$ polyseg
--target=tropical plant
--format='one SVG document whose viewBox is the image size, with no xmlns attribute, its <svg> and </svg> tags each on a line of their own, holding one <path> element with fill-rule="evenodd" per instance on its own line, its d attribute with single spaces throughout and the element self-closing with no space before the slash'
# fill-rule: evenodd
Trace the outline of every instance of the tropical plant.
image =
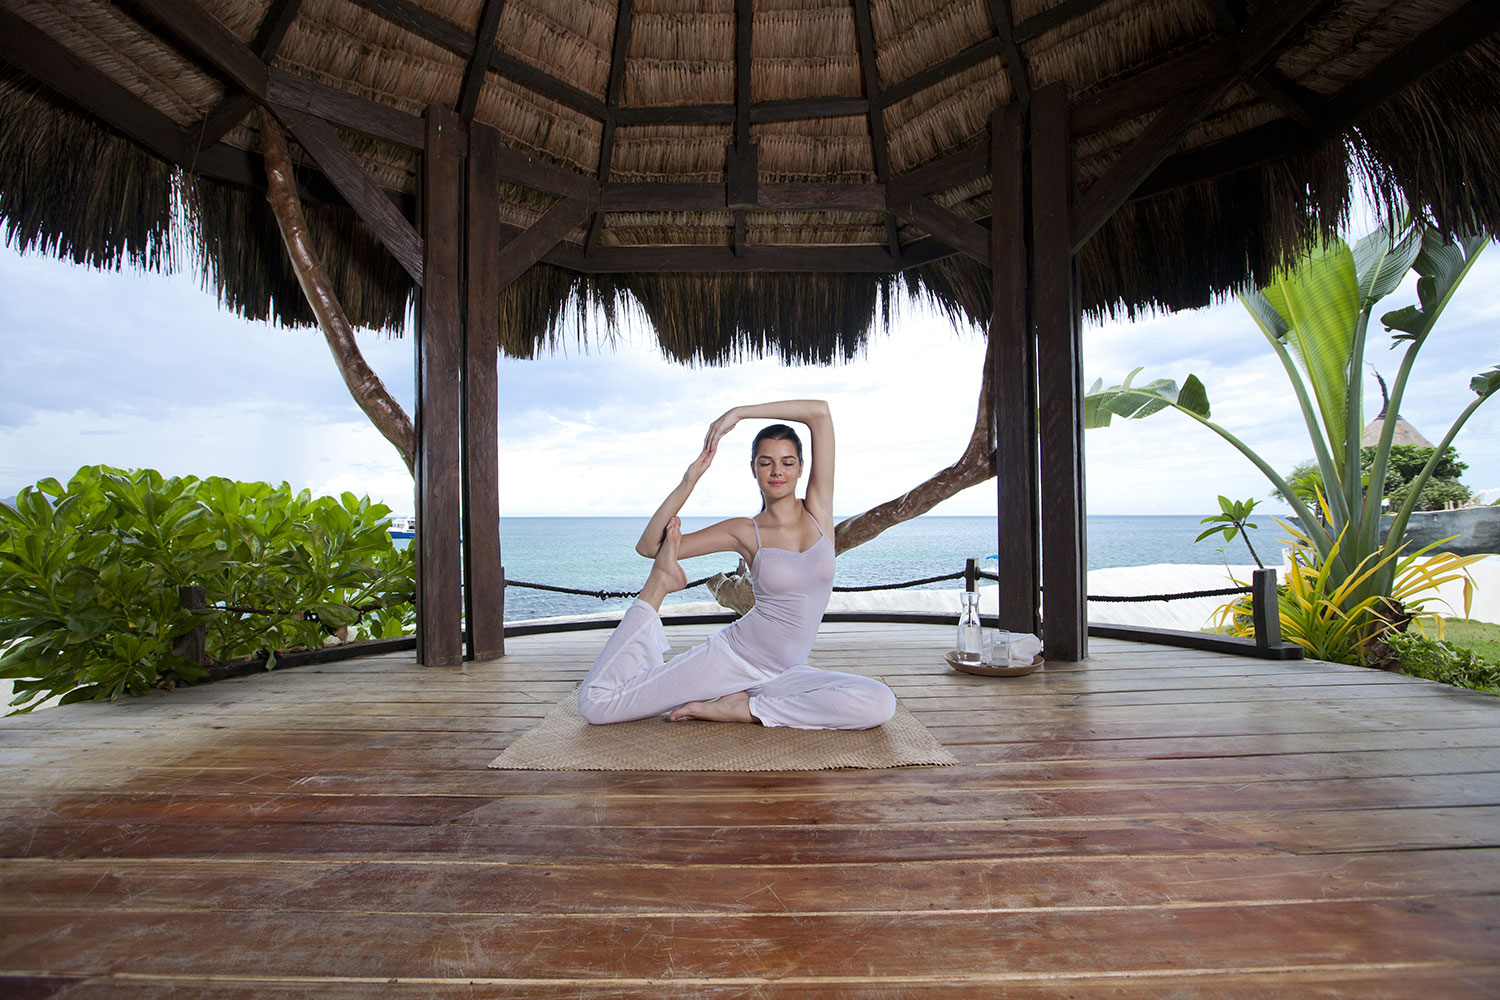
<svg viewBox="0 0 1500 1000">
<path fill-rule="evenodd" d="M 1232 542 L 1237 535 L 1242 537 L 1257 567 L 1265 568 L 1248 538 L 1248 530 L 1258 529 L 1258 525 L 1250 522 L 1250 518 L 1259 501 L 1253 499 L 1242 501 L 1231 501 L 1221 494 L 1218 498 L 1221 510 L 1220 514 L 1201 519 L 1199 524 L 1209 524 L 1213 526 L 1204 531 L 1195 539 L 1195 543 L 1216 534 L 1221 534 L 1226 542 Z"/>
<path fill-rule="evenodd" d="M 171 675 L 187 683 L 205 676 L 201 665 L 176 651 L 176 639 L 204 625 L 210 659 L 224 660 L 264 653 L 272 667 L 276 650 L 321 644 L 329 634 L 345 630 L 349 639 L 400 634 L 408 625 L 413 581 L 410 551 L 395 549 L 384 524 L 388 508 L 351 495 L 313 498 L 307 491 L 217 478 L 164 478 L 152 470 L 128 472 L 95 465 L 81 469 L 65 487 L 53 478 L 21 490 L 13 506 L 0 504 L 0 678 L 15 679 L 13 704 L 23 711 L 54 695 L 68 702 L 141 694 Z M 178 586 L 203 586 L 207 610 L 182 608 Z"/>
<path fill-rule="evenodd" d="M 1475 591 L 1467 567 L 1485 557 L 1481 555 L 1432 554 L 1439 541 L 1407 555 L 1371 553 L 1357 565 L 1355 576 L 1340 580 L 1331 571 L 1337 560 L 1318 559 L 1307 535 L 1283 521 L 1278 521 L 1293 540 L 1285 582 L 1278 589 L 1278 608 L 1284 640 L 1303 646 L 1313 657 L 1334 662 L 1354 664 L 1381 658 L 1370 655 L 1372 647 L 1391 633 L 1404 631 L 1414 625 L 1420 633 L 1431 628 L 1442 639 L 1445 617 L 1427 607 L 1441 585 L 1463 581 L 1464 612 L 1467 616 Z M 1221 607 L 1217 615 L 1220 628 L 1235 635 L 1251 637 L 1253 630 L 1247 599 L 1241 597 Z M 1367 580 L 1394 562 L 1393 583 L 1389 594 L 1356 596 Z M 1345 539 L 1341 537 L 1334 542 L 1335 553 Z"/>
<path fill-rule="evenodd" d="M 1386 421 L 1367 471 L 1361 461 L 1362 383 L 1369 317 L 1376 303 L 1397 288 L 1409 271 L 1416 271 L 1418 303 L 1382 315 L 1381 321 L 1404 350 L 1387 411 L 1397 413 L 1418 353 L 1431 335 L 1442 312 L 1490 237 L 1486 232 L 1448 240 L 1430 227 L 1414 226 L 1394 237 L 1383 227 L 1350 247 L 1340 239 L 1326 242 L 1259 291 L 1247 292 L 1239 297 L 1283 367 L 1312 441 L 1320 486 L 1304 478 L 1299 491 L 1265 459 L 1228 430 L 1211 420 L 1207 392 L 1196 376 L 1189 375 L 1180 386 L 1169 378 L 1134 386 L 1139 367 L 1120 384 L 1106 388 L 1097 380 L 1084 398 L 1086 427 L 1107 426 L 1113 417 L 1139 419 L 1171 407 L 1220 435 L 1263 472 L 1300 519 L 1316 557 L 1305 565 L 1326 568 L 1328 589 L 1350 613 L 1370 598 L 1391 596 L 1403 534 L 1419 495 L 1454 438 L 1477 408 L 1500 388 L 1500 366 L 1471 378 L 1470 388 L 1475 394 L 1415 476 L 1387 530 L 1381 530 L 1382 489 L 1366 489 L 1366 483 L 1384 483 L 1392 454 L 1396 420 Z M 1322 510 L 1307 497 L 1308 487 L 1327 501 Z"/>
</svg>

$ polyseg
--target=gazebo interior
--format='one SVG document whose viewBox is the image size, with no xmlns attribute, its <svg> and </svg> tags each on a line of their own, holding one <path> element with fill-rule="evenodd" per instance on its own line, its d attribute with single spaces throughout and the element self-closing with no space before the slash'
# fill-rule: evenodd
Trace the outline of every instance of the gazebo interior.
<svg viewBox="0 0 1500 1000">
<path fill-rule="evenodd" d="M 22 997 L 776 997 L 1484 997 L 1500 992 L 1500 711 L 1491 697 L 1412 678 L 1315 661 L 1268 662 L 1087 635 L 1080 359 L 1080 317 L 1198 306 L 1268 274 L 1340 223 L 1361 184 L 1390 216 L 1415 211 L 1446 231 L 1500 227 L 1500 4 L 1492 0 L 0 0 L 0 211 L 8 244 L 100 267 L 191 268 L 234 313 L 292 324 L 414 329 L 418 400 L 411 437 L 418 517 L 418 651 L 279 670 L 116 703 L 70 704 L 2 721 L 0 736 L 0 994 Z M 880 678 L 959 762 L 951 767 L 765 772 L 490 770 L 485 765 L 578 684 L 606 633 L 505 634 L 498 517 L 496 351 L 528 358 L 591 324 L 644 315 L 668 357 L 713 365 L 762 354 L 813 364 L 855 355 L 896 296 L 909 293 L 987 330 L 988 461 L 1025 474 L 995 479 L 1002 625 L 1044 635 L 1046 668 L 1003 681 L 954 673 L 941 660 L 951 625 L 824 622 L 811 663 Z M 669 628 L 679 650 L 708 635 L 700 620 Z"/>
<path fill-rule="evenodd" d="M 496 464 L 494 349 L 529 357 L 572 328 L 638 309 L 672 358 L 717 364 L 760 353 L 813 364 L 854 354 L 897 294 L 913 293 L 988 329 L 993 405 L 991 461 L 1028 474 L 997 479 L 998 546 L 1015 573 L 1001 584 L 1000 621 L 1011 629 L 1042 632 L 1050 659 L 1078 660 L 1087 653 L 1079 315 L 1194 307 L 1270 273 L 1343 219 L 1360 182 L 1392 213 L 1420 211 L 1446 230 L 1500 223 L 1500 201 L 1488 177 L 1500 147 L 1500 8 L 1484 0 L 191 0 L 0 0 L 0 201 L 8 242 L 100 266 L 194 267 L 235 313 L 300 325 L 322 320 L 308 300 L 334 299 L 352 324 L 396 329 L 415 311 L 418 393 L 415 439 L 419 660 L 437 665 L 504 650 Z M 304 295 L 266 196 L 267 156 L 285 132 L 324 285 Z"/>
</svg>

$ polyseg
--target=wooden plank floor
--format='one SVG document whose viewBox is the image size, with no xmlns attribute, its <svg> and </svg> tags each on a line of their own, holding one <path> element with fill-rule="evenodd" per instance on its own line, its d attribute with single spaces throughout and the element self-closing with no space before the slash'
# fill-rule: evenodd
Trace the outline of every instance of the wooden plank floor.
<svg viewBox="0 0 1500 1000">
<path fill-rule="evenodd" d="M 813 663 L 880 676 L 962 761 L 960 767 L 788 773 L 514 772 L 484 766 L 577 682 L 608 633 L 600 631 L 510 639 L 504 661 L 425 671 L 401 655 L 267 674 L 114 705 L 74 705 L 0 723 L 0 997 L 768 997 L 1475 997 L 1500 995 L 1500 700 L 1388 674 L 1318 663 L 1275 663 L 1097 639 L 1085 664 L 1053 664 L 1025 679 L 957 676 L 940 659 L 952 631 L 935 626 L 827 624 Z M 671 628 L 674 647 L 687 647 L 710 627 Z"/>
</svg>

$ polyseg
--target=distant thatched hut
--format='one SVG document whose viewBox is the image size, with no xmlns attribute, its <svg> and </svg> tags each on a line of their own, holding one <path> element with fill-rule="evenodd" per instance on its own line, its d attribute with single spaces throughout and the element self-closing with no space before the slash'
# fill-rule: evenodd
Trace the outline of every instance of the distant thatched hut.
<svg viewBox="0 0 1500 1000">
<path fill-rule="evenodd" d="M 498 650 L 498 539 L 486 536 L 494 508 L 492 348 L 525 357 L 556 341 L 570 320 L 640 308 L 671 357 L 714 364 L 762 352 L 809 363 L 853 356 L 898 291 L 913 292 L 990 329 L 992 460 L 1026 474 L 999 482 L 1000 546 L 1018 572 L 1002 584 L 1002 615 L 1011 628 L 1036 628 L 1045 574 L 1049 656 L 1083 655 L 1083 509 L 1077 315 L 1197 306 L 1271 270 L 1337 223 L 1350 205 L 1350 162 L 1383 199 L 1414 205 L 1444 228 L 1500 224 L 1500 192 L 1488 182 L 1500 151 L 1500 4 L 1484 0 L 367 0 L 0 0 L 0 208 L 9 242 L 99 266 L 192 264 L 241 316 L 314 321 L 263 195 L 267 120 L 291 131 L 312 241 L 345 313 L 357 324 L 396 329 L 411 306 L 420 314 L 418 448 L 420 654 L 429 663 L 459 656 L 460 509 L 469 504 L 468 617 L 472 654 Z"/>
</svg>

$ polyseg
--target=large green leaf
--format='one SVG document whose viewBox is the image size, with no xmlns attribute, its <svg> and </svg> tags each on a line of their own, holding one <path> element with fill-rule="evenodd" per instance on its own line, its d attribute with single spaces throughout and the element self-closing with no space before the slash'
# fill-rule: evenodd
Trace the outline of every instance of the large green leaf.
<svg viewBox="0 0 1500 1000">
<path fill-rule="evenodd" d="M 1288 327 L 1282 341 L 1311 388 L 1326 441 L 1344 442 L 1348 399 L 1349 371 L 1352 350 L 1361 312 L 1360 291 L 1353 253 L 1346 243 L 1336 240 L 1319 248 L 1296 268 L 1281 273 L 1260 293 Z M 1343 454 L 1335 450 L 1335 462 L 1343 463 Z"/>
<path fill-rule="evenodd" d="M 1382 226 L 1358 241 L 1353 249 L 1359 293 L 1366 307 L 1394 291 L 1404 279 L 1423 247 L 1425 231 L 1420 227 L 1410 227 L 1399 239 L 1393 239 L 1388 229 Z"/>
<path fill-rule="evenodd" d="M 1465 275 L 1489 240 L 1487 235 L 1466 235 L 1455 240 L 1448 240 L 1432 229 L 1424 229 L 1420 251 L 1416 256 L 1411 267 L 1421 275 L 1417 290 L 1420 303 L 1384 314 L 1380 321 L 1389 330 L 1401 331 L 1394 336 L 1398 340 L 1418 340 L 1430 331 Z"/>
<path fill-rule="evenodd" d="M 1084 426 L 1089 429 L 1108 426 L 1114 416 L 1130 419 L 1143 419 L 1171 406 L 1205 419 L 1211 415 L 1209 400 L 1203 383 L 1194 375 L 1189 374 L 1180 387 L 1173 379 L 1158 379 L 1141 386 L 1133 386 L 1133 379 L 1142 369 L 1136 368 L 1118 385 L 1105 388 L 1101 380 L 1095 381 L 1084 397 Z"/>
</svg>

